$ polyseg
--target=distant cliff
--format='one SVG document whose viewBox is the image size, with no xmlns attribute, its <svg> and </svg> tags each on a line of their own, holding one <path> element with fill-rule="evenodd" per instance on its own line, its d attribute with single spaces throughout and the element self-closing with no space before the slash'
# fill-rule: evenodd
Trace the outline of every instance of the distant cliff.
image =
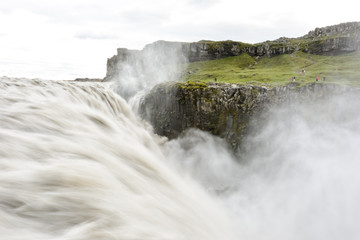
<svg viewBox="0 0 360 240">
<path fill-rule="evenodd" d="M 148 45 L 142 50 L 129 50 L 125 48 L 119 48 L 116 55 L 109 59 L 107 63 L 107 72 L 105 80 L 110 80 L 118 75 L 123 69 L 125 65 L 134 62 L 134 59 L 138 59 L 136 65 L 147 65 L 140 60 L 152 54 L 164 56 L 168 56 L 169 61 L 175 55 L 181 57 L 181 61 L 187 60 L 191 62 L 199 61 L 203 61 L 240 55 L 242 53 L 247 53 L 252 56 L 265 56 L 270 57 L 282 54 L 289 54 L 297 51 L 301 51 L 313 54 L 326 55 L 334 55 L 360 50 L 360 22 L 350 22 L 321 28 L 317 28 L 304 36 L 297 38 L 289 38 L 283 37 L 273 41 L 268 41 L 255 44 L 250 44 L 232 41 L 222 41 L 218 42 L 210 41 L 202 41 L 190 43 L 159 41 Z"/>
<path fill-rule="evenodd" d="M 344 23 L 332 26 L 325 27 L 321 28 L 317 28 L 301 38 L 298 39 L 304 40 L 303 46 L 303 50 L 314 54 L 333 55 L 356 51 L 360 49 L 360 22 L 351 22 L 349 23 Z"/>
</svg>

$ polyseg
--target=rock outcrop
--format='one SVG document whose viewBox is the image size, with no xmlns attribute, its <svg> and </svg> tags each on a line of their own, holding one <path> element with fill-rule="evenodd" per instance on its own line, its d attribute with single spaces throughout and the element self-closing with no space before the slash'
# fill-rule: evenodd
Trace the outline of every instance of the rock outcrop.
<svg viewBox="0 0 360 240">
<path fill-rule="evenodd" d="M 296 102 L 309 100 L 314 101 L 318 98 L 321 98 L 344 92 L 347 88 L 331 84 L 314 83 L 301 86 L 297 83 L 291 83 L 287 86 L 268 88 L 257 86 L 247 86 L 236 84 L 227 84 L 194 82 L 180 83 L 173 82 L 158 85 L 148 94 L 144 98 L 140 106 L 140 112 L 143 118 L 150 122 L 153 125 L 155 133 L 172 139 L 177 137 L 185 130 L 189 128 L 197 128 L 206 131 L 223 138 L 230 144 L 233 149 L 238 149 L 241 143 L 251 127 L 261 126 L 264 123 L 263 114 L 274 106 Z"/>
<path fill-rule="evenodd" d="M 252 115 L 259 111 L 267 100 L 267 89 L 262 87 L 252 86 L 245 86 L 225 84 L 197 83 L 188 82 L 184 84 L 176 83 L 167 83 L 156 86 L 143 100 L 140 109 L 143 118 L 147 119 L 153 126 L 156 133 L 171 139 L 175 138 L 185 130 L 189 128 L 196 128 L 207 131 L 224 138 L 225 138 L 235 149 L 245 133 L 247 124 Z"/>
<path fill-rule="evenodd" d="M 306 44 L 303 50 L 313 54 L 330 55 L 334 55 L 360 50 L 360 22 L 351 22 L 349 23 L 344 23 L 332 26 L 325 27 L 321 28 L 317 28 L 301 38 L 305 40 Z"/>
</svg>

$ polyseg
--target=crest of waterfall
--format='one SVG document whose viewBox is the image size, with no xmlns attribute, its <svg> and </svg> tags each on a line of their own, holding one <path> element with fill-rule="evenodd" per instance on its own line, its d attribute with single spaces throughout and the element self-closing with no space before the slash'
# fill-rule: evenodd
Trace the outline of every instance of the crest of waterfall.
<svg viewBox="0 0 360 240">
<path fill-rule="evenodd" d="M 173 168 L 169 167 L 158 144 L 162 140 L 153 135 L 132 111 L 127 102 L 102 84 L 90 83 L 76 83 L 2 78 L 0 82 L 0 233 L 1 239 L 54 239 L 58 240 L 81 239 L 195 239 L 232 239 L 230 225 L 218 203 L 209 197 L 201 187 L 188 178 L 182 178 Z"/>
</svg>

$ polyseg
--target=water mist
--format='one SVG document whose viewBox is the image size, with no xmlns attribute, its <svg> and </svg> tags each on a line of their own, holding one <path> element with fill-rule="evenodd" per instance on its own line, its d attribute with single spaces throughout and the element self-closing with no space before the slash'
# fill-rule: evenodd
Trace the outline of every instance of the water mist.
<svg viewBox="0 0 360 240">
<path fill-rule="evenodd" d="M 158 84 L 163 82 L 176 81 L 180 78 L 187 66 L 187 57 L 183 48 L 184 44 L 173 42 L 158 41 L 148 45 L 141 51 L 124 49 L 118 49 L 118 53 L 114 64 L 108 71 L 114 72 L 113 76 L 109 77 L 109 80 L 112 84 L 114 90 L 125 99 L 129 99 L 137 94 L 142 94 Z"/>
<path fill-rule="evenodd" d="M 221 139 L 194 130 L 187 133 L 181 138 L 166 143 L 164 150 L 178 168 L 199 181 L 211 193 L 222 200 L 227 207 L 238 231 L 238 239 L 275 239 L 279 240 L 296 239 L 332 240 L 341 239 L 358 239 L 360 235 L 358 224 L 360 220 L 360 175 L 358 171 L 360 167 L 360 100 L 358 94 L 347 93 L 341 96 L 332 96 L 302 103 L 296 102 L 274 108 L 266 115 L 266 124 L 252 132 L 246 141 L 246 152 L 244 158 L 238 159 L 228 152 Z"/>
</svg>

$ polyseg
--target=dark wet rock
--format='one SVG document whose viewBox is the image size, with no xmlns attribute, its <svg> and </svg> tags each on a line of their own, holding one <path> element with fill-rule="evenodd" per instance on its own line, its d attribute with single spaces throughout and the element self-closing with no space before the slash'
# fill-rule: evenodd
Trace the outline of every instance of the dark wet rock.
<svg viewBox="0 0 360 240">
<path fill-rule="evenodd" d="M 198 82 L 176 83 L 175 81 L 158 85 L 151 90 L 143 99 L 140 106 L 140 112 L 141 116 L 152 124 L 155 132 L 161 136 L 165 136 L 171 139 L 178 137 L 181 133 L 190 128 L 197 128 L 223 138 L 230 144 L 233 149 L 238 149 L 250 129 L 262 125 L 264 120 L 263 113 L 278 105 L 297 103 L 303 101 L 317 101 L 317 99 L 336 94 L 340 94 L 348 90 L 346 87 L 332 84 L 313 83 L 302 86 L 297 83 L 291 83 L 285 86 L 270 88 L 255 86 L 246 86 L 238 84 L 204 83 Z"/>
</svg>

